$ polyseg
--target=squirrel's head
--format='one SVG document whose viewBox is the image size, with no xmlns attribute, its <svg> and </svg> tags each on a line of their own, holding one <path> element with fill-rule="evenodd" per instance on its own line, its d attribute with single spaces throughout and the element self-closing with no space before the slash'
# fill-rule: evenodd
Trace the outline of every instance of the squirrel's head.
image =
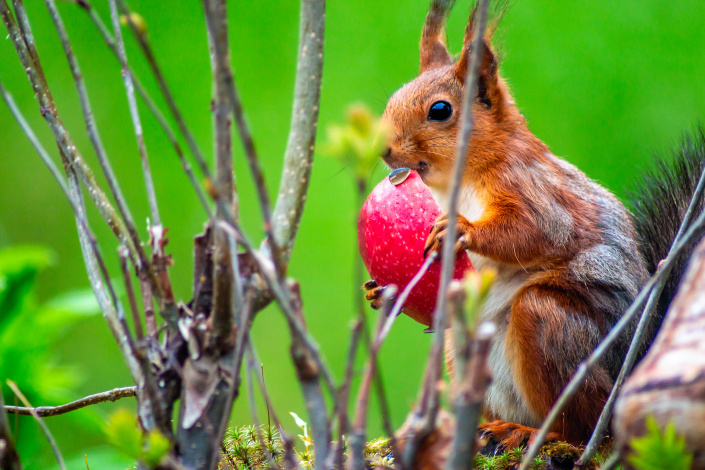
<svg viewBox="0 0 705 470">
<path fill-rule="evenodd" d="M 462 103 L 468 65 L 472 55 L 473 31 L 475 9 L 471 15 L 465 34 L 463 49 L 457 61 L 453 61 L 445 45 L 445 22 L 447 10 L 436 6 L 437 2 L 433 2 L 425 23 L 420 46 L 421 60 L 419 76 L 396 92 L 389 100 L 383 116 L 390 128 L 389 144 L 381 157 L 390 168 L 408 167 L 417 171 L 427 185 L 443 189 L 449 182 L 455 157 L 458 131 L 462 113 Z M 523 122 L 510 97 L 505 84 L 498 74 L 498 62 L 489 40 L 491 33 L 487 33 L 482 43 L 482 54 L 477 95 L 473 103 L 474 126 L 469 157 L 469 166 L 486 164 L 493 150 L 499 151 L 498 137 L 509 128 L 508 124 Z"/>
</svg>

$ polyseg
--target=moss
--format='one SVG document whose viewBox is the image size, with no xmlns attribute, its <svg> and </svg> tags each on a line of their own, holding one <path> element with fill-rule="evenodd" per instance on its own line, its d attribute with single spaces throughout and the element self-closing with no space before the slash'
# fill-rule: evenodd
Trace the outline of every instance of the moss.
<svg viewBox="0 0 705 470">
<path fill-rule="evenodd" d="M 256 470 L 269 468 L 268 457 L 281 464 L 284 450 L 279 433 L 276 428 L 264 426 L 259 427 L 260 439 L 257 427 L 251 426 L 228 428 L 223 443 L 223 455 L 219 466 L 219 470 Z M 530 466 L 531 470 L 564 469 L 572 470 L 574 462 L 581 454 L 583 449 L 564 442 L 552 442 L 544 445 Z M 363 451 L 365 462 L 368 469 L 381 470 L 393 469 L 394 460 L 390 438 L 380 437 L 367 443 Z M 473 462 L 473 468 L 480 470 L 514 470 L 518 468 L 526 449 L 521 447 L 503 453 L 491 456 L 477 454 Z M 314 468 L 313 445 L 308 445 L 305 450 L 296 453 L 302 468 Z M 587 465 L 586 470 L 596 470 L 604 457 L 600 453 Z"/>
</svg>

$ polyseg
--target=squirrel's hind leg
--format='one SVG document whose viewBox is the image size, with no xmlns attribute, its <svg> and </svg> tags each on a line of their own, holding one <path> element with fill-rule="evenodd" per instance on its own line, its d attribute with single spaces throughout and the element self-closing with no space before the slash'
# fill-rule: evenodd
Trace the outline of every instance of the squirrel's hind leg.
<svg viewBox="0 0 705 470">
<path fill-rule="evenodd" d="M 515 386 L 528 409 L 536 416 L 542 419 L 546 416 L 581 362 L 592 352 L 605 334 L 598 327 L 600 314 L 589 307 L 584 292 L 564 280 L 560 271 L 546 273 L 539 281 L 526 285 L 517 295 L 512 306 L 505 344 L 505 351 L 512 368 Z M 606 368 L 598 364 L 591 372 L 565 408 L 562 415 L 553 426 L 552 430 L 562 435 L 568 442 L 577 445 L 586 443 L 610 392 L 613 382 Z M 524 434 L 532 434 L 525 430 Z"/>
</svg>

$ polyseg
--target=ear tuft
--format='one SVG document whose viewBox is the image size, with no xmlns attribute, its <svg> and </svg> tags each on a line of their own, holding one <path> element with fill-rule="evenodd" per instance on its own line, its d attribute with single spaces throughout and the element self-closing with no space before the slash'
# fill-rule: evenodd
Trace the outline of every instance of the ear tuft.
<svg viewBox="0 0 705 470">
<path fill-rule="evenodd" d="M 452 59 L 446 48 L 445 33 L 445 24 L 453 2 L 445 2 L 436 0 L 432 2 L 431 6 L 424 25 L 420 46 L 420 74 L 431 69 L 452 64 Z"/>
</svg>

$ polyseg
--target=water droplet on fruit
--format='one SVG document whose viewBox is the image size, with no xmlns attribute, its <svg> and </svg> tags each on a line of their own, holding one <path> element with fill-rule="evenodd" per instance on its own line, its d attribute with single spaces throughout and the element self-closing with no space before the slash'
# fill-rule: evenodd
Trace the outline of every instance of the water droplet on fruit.
<svg viewBox="0 0 705 470">
<path fill-rule="evenodd" d="M 396 186 L 402 183 L 407 179 L 410 174 L 411 169 L 407 168 L 399 168 L 392 171 L 389 175 L 389 180 L 392 185 Z"/>
</svg>

